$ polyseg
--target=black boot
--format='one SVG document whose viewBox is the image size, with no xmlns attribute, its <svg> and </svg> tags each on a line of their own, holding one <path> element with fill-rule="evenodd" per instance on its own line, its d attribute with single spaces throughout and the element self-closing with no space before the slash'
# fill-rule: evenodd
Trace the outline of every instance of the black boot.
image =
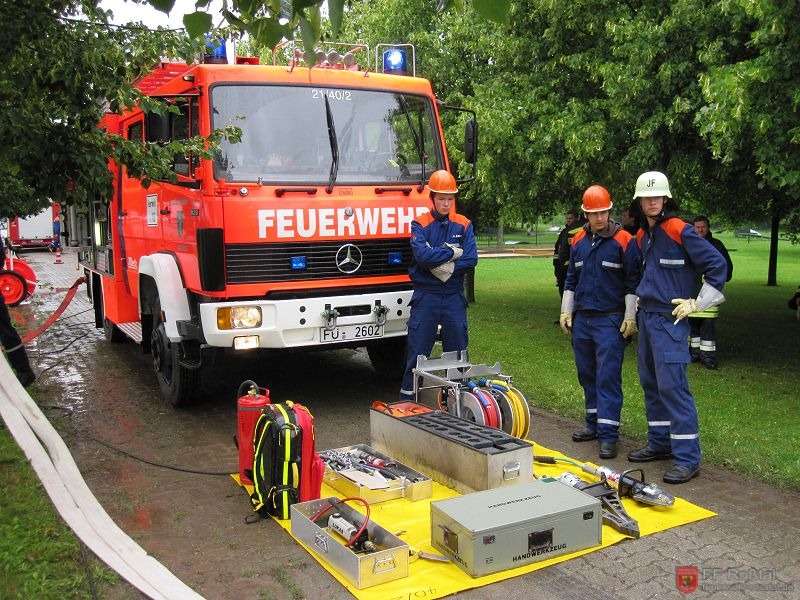
<svg viewBox="0 0 800 600">
<path fill-rule="evenodd" d="M 583 442 L 593 440 L 597 438 L 597 435 L 595 430 L 588 426 L 580 430 L 573 432 L 572 436 L 572 440 L 576 442 Z"/>
<path fill-rule="evenodd" d="M 28 386 L 35 382 L 36 378 L 36 374 L 31 370 L 26 371 L 17 371 L 17 377 L 20 383 L 24 387 Z"/>
</svg>

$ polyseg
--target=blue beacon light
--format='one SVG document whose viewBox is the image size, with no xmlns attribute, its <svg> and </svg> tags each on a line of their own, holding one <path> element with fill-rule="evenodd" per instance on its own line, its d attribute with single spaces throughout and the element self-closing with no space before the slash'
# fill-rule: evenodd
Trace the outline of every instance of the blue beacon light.
<svg viewBox="0 0 800 600">
<path fill-rule="evenodd" d="M 290 266 L 291 270 L 305 270 L 307 267 L 307 256 L 291 256 L 290 259 Z"/>
<path fill-rule="evenodd" d="M 228 61 L 225 42 L 221 39 L 217 39 L 207 36 L 203 62 L 209 64 L 227 64 Z"/>
<path fill-rule="evenodd" d="M 389 74 L 406 75 L 408 71 L 407 68 L 406 52 L 397 48 L 392 48 L 383 52 L 383 72 Z"/>
<path fill-rule="evenodd" d="M 390 252 L 388 255 L 388 265 L 398 265 L 402 264 L 402 252 Z"/>
</svg>

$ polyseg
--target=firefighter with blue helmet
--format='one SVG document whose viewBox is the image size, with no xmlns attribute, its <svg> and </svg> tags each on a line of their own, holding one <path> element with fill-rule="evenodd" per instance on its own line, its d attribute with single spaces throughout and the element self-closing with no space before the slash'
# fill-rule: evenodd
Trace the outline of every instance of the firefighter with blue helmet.
<svg viewBox="0 0 800 600">
<path fill-rule="evenodd" d="M 411 242 L 412 258 L 409 273 L 414 289 L 410 303 L 407 341 L 408 345 L 407 360 L 400 393 L 400 400 L 415 400 L 413 374 L 418 355 L 430 356 L 440 325 L 443 352 L 466 350 L 468 345 L 467 300 L 464 291 L 464 277 L 467 271 L 476 266 L 478 257 L 476 240 L 471 221 L 454 210 L 457 187 L 455 179 L 447 170 L 439 170 L 431 174 L 428 185 L 432 206 L 431 211 L 416 218 L 411 225 Z"/>
<path fill-rule="evenodd" d="M 572 239 L 561 310 L 560 324 L 565 333 L 571 333 L 578 379 L 584 391 L 586 427 L 572 434 L 572 439 L 577 442 L 599 439 L 599 457 L 605 459 L 616 458 L 623 397 L 622 386 L 622 369 L 626 340 L 637 332 L 635 290 L 639 281 L 640 269 L 639 251 L 634 238 L 617 223 L 609 218 L 613 204 L 609 192 L 601 185 L 592 185 L 584 192 L 582 208 L 588 222 Z"/>
<path fill-rule="evenodd" d="M 691 359 L 687 340 L 689 336 L 688 315 L 720 305 L 725 299 L 722 293 L 727 273 L 726 262 L 718 251 L 696 233 L 693 226 L 677 217 L 678 205 L 672 198 L 667 177 L 661 171 L 644 172 L 638 179 L 634 195 L 635 205 L 640 212 L 641 230 L 636 234 L 643 265 L 641 281 L 636 291 L 639 300 L 638 323 L 639 334 L 638 366 L 648 424 L 648 440 L 646 446 L 628 453 L 630 462 L 644 462 L 674 458 L 674 466 L 663 474 L 663 481 L 678 484 L 687 482 L 699 474 L 701 456 L 697 408 L 687 380 L 687 366 Z M 696 298 L 691 297 L 696 273 L 702 274 L 704 282 Z"/>
</svg>

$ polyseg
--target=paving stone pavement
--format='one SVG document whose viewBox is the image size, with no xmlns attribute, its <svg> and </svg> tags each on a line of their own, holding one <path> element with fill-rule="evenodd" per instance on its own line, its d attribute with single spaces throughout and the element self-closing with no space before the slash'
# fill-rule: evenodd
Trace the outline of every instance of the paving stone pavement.
<svg viewBox="0 0 800 600">
<path fill-rule="evenodd" d="M 466 599 L 547 597 L 555 599 L 591 599 L 620 598 L 627 599 L 692 597 L 722 599 L 734 598 L 771 599 L 800 598 L 800 550 L 800 493 L 776 488 L 710 465 L 703 465 L 701 475 L 687 484 L 667 487 L 675 494 L 717 513 L 716 517 L 635 540 L 624 541 L 605 549 L 527 575 L 459 594 Z M 537 442 L 580 460 L 596 461 L 596 444 L 576 444 L 568 436 L 579 424 L 535 408 L 532 412 Z M 54 254 L 29 252 L 24 258 L 35 268 L 41 284 L 35 295 L 62 294 L 82 272 L 76 269 L 77 250 L 66 248 L 61 265 L 54 264 Z M 676 581 L 676 570 L 679 566 L 697 570 L 697 589 L 688 595 L 679 591 Z M 90 311 L 84 287 L 60 321 L 66 323 L 76 315 Z M 639 442 L 624 438 L 620 442 L 619 458 L 605 463 L 621 469 L 632 467 L 624 457 L 629 450 L 639 446 Z M 665 463 L 644 464 L 647 478 L 659 482 Z M 30 344 L 34 355 L 46 349 Z"/>
</svg>

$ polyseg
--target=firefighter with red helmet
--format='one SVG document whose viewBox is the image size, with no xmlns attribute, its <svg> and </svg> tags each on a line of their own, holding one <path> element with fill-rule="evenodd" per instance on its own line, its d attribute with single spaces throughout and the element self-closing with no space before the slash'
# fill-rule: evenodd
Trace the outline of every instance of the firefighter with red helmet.
<svg viewBox="0 0 800 600">
<path fill-rule="evenodd" d="M 400 400 L 414 400 L 413 370 L 419 355 L 430 356 L 440 325 L 443 352 L 466 350 L 468 345 L 467 300 L 464 291 L 464 277 L 467 271 L 476 266 L 478 257 L 476 239 L 471 221 L 455 211 L 455 199 L 458 190 L 454 176 L 445 170 L 438 170 L 429 177 L 428 186 L 432 207 L 431 211 L 416 218 L 411 225 L 411 240 L 412 258 L 409 273 L 414 289 L 410 303 L 410 314 L 408 322 L 408 349 L 406 366 L 400 393 Z"/>
<path fill-rule="evenodd" d="M 572 439 L 577 442 L 599 439 L 599 458 L 609 459 L 616 457 L 623 395 L 622 388 L 622 366 L 627 339 L 636 333 L 636 298 L 634 293 L 640 277 L 640 258 L 635 239 L 616 222 L 609 218 L 613 204 L 609 192 L 601 185 L 592 185 L 584 192 L 582 208 L 588 222 L 572 239 L 561 310 L 560 324 L 565 333 L 571 333 L 578 378 L 584 392 L 586 427 L 572 434 Z"/>
<path fill-rule="evenodd" d="M 644 462 L 674 458 L 674 466 L 663 474 L 664 482 L 676 484 L 687 482 L 698 474 L 701 457 L 697 408 L 689 387 L 686 372 L 690 361 L 688 316 L 721 304 L 725 299 L 722 293 L 727 274 L 727 265 L 721 253 L 695 232 L 694 227 L 676 216 L 679 207 L 672 197 L 667 177 L 661 172 L 652 171 L 641 174 L 637 181 L 633 200 L 641 216 L 637 241 L 642 258 L 642 277 L 636 292 L 639 299 L 638 324 L 639 329 L 638 366 L 648 424 L 648 440 L 646 446 L 628 453 L 630 462 Z M 702 274 L 703 284 L 696 298 L 691 297 L 696 275 Z"/>
</svg>

